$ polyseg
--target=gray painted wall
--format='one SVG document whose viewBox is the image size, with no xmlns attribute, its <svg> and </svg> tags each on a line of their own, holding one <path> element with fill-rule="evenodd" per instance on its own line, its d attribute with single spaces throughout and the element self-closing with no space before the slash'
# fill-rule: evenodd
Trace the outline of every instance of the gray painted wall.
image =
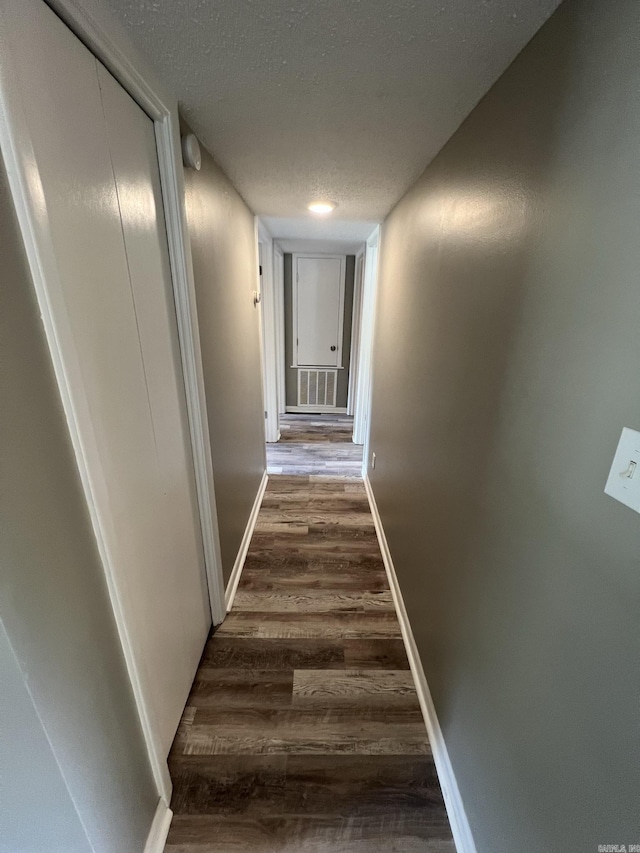
<svg viewBox="0 0 640 853">
<path fill-rule="evenodd" d="M 2 284 L 0 288 L 0 370 L 1 386 L 0 444 L 2 479 L 0 494 L 0 618 L 4 624 L 2 658 L 8 681 L 3 680 L 0 710 L 0 768 L 3 809 L 12 803 L 0 836 L 0 849 L 18 853 L 84 850 L 78 813 L 97 853 L 140 853 L 143 849 L 158 800 L 107 591 L 103 570 L 98 556 L 37 305 L 3 169 L 0 162 L 0 255 L 2 259 Z M 20 760 L 31 776 L 19 775 Z M 51 822 L 57 806 L 61 809 L 58 822 Z M 22 721 L 14 717 L 22 708 L 26 717 Z"/>
<path fill-rule="evenodd" d="M 345 293 L 342 349 L 343 355 L 343 369 L 338 371 L 338 378 L 336 394 L 336 406 L 347 407 L 350 363 L 355 269 L 355 256 L 347 254 L 345 269 Z M 297 369 L 291 367 L 293 360 L 293 321 L 292 254 L 284 253 L 284 297 L 285 319 L 285 397 L 287 406 L 297 406 Z"/>
<path fill-rule="evenodd" d="M 253 293 L 257 288 L 257 264 L 254 216 L 208 152 L 203 147 L 201 171 L 185 170 L 187 216 L 191 242 L 199 324 L 224 577 L 228 582 L 266 465 L 265 455 L 264 414 L 260 346 L 259 311 L 253 304 Z"/>
<path fill-rule="evenodd" d="M 566 0 L 395 208 L 384 224 L 375 343 L 371 450 L 377 453 L 376 469 L 369 472 L 436 708 L 480 853 L 586 853 L 601 844 L 640 843 L 639 694 L 640 517 L 602 493 L 622 426 L 640 429 L 640 62 L 640 17 L 636 0 Z"/>
</svg>

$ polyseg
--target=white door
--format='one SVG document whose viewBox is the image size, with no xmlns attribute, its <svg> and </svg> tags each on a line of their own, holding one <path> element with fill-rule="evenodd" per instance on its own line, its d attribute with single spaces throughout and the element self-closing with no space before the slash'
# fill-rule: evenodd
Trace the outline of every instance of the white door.
<svg viewBox="0 0 640 853">
<path fill-rule="evenodd" d="M 34 149 L 23 163 L 32 207 L 43 213 L 36 223 L 34 240 L 41 255 L 47 259 L 44 288 L 67 385 L 63 394 L 67 414 L 77 434 L 76 450 L 87 477 L 85 488 L 116 603 L 126 630 L 130 671 L 143 707 L 143 724 L 156 756 L 168 753 L 206 638 L 210 622 L 177 339 L 153 123 L 44 2 L 9 0 L 2 9 L 20 44 L 29 44 L 30 50 L 16 50 L 6 59 L 22 98 L 22 117 Z"/>
<path fill-rule="evenodd" d="M 295 300 L 294 321 L 295 325 L 294 336 L 297 341 L 296 352 L 296 366 L 340 367 L 342 363 L 342 343 L 344 296 L 344 263 L 341 257 L 296 257 Z"/>
<path fill-rule="evenodd" d="M 97 63 L 110 155 L 114 173 L 129 276 L 130 291 L 126 312 L 135 318 L 139 354 L 145 386 L 146 419 L 152 431 L 145 495 L 152 513 L 152 541 L 141 538 L 142 527 L 137 538 L 139 574 L 134 596 L 145 619 L 145 643 L 151 690 L 155 695 L 164 749 L 168 752 L 198 665 L 209 626 L 208 597 L 202 557 L 191 452 L 165 224 L 153 123 L 101 64 Z M 143 497 L 128 478 L 122 499 L 131 502 Z"/>
</svg>

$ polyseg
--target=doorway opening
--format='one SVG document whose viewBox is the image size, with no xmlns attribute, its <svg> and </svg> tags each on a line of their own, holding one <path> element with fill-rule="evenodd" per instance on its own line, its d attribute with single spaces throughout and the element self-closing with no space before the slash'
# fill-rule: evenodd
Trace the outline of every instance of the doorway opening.
<svg viewBox="0 0 640 853">
<path fill-rule="evenodd" d="M 262 318 L 267 471 L 272 474 L 308 474 L 361 477 L 368 422 L 371 382 L 371 356 L 378 256 L 378 228 L 365 244 L 341 251 L 327 251 L 326 245 L 309 241 L 303 245 L 292 245 L 293 241 L 275 242 L 259 221 L 257 230 Z"/>
</svg>

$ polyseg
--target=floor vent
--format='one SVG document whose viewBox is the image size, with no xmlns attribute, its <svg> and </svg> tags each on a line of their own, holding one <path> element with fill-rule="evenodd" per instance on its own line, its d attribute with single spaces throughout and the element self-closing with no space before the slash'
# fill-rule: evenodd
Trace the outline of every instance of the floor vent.
<svg viewBox="0 0 640 853">
<path fill-rule="evenodd" d="M 298 406 L 313 407 L 317 406 L 326 407 L 336 407 L 337 369 L 298 369 Z"/>
</svg>

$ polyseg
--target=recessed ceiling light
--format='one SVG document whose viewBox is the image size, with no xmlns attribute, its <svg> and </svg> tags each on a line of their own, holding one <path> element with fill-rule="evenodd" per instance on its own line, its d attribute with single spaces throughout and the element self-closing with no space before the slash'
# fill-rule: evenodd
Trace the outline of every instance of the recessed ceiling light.
<svg viewBox="0 0 640 853">
<path fill-rule="evenodd" d="M 308 209 L 312 212 L 319 215 L 326 215 L 332 212 L 335 206 L 334 204 L 327 202 L 315 202 L 308 205 Z"/>
</svg>

